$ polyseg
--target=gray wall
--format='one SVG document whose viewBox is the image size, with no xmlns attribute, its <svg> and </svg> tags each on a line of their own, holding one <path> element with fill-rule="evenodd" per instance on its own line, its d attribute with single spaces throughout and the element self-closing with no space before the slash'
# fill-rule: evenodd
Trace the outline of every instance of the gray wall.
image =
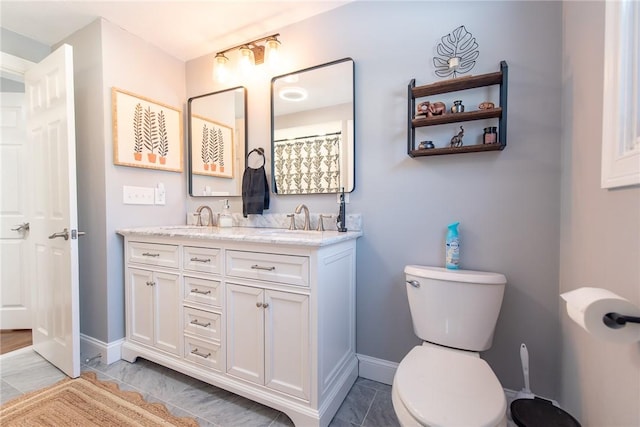
<svg viewBox="0 0 640 427">
<path fill-rule="evenodd" d="M 505 387 L 519 391 L 523 386 L 519 355 L 520 343 L 526 342 L 530 353 L 532 386 L 538 394 L 558 398 L 559 356 L 558 284 L 560 191 L 560 97 L 562 8 L 560 2 L 356 2 L 280 30 L 283 53 L 291 71 L 350 56 L 356 63 L 356 187 L 346 211 L 364 215 L 364 237 L 358 240 L 357 281 L 357 353 L 398 363 L 418 340 L 413 334 L 403 278 L 405 264 L 443 265 L 445 226 L 454 220 L 461 221 L 463 268 L 503 272 L 509 280 L 492 350 L 483 354 Z M 463 24 L 479 42 L 480 57 L 472 74 L 498 71 L 500 59 L 509 63 L 509 142 L 505 151 L 412 159 L 406 155 L 406 95 L 408 82 L 415 77 L 420 85 L 440 80 L 433 73 L 432 57 L 439 38 Z M 241 83 L 248 88 L 249 149 L 262 146 L 270 153 L 269 89 L 270 75 L 259 75 Z M 224 88 L 211 80 L 212 54 L 187 62 L 187 97 Z M 337 212 L 336 196 L 272 196 L 271 212 L 290 212 L 302 201 L 314 212 Z M 189 210 L 208 199 L 189 199 Z M 212 197 L 207 203 L 219 209 L 219 201 Z M 235 198 L 232 207 L 240 212 L 240 198 Z M 452 126 L 447 130 L 447 141 L 458 127 Z"/>
<path fill-rule="evenodd" d="M 640 306 L 640 186 L 610 190 L 600 189 L 600 178 L 603 100 L 604 2 L 564 2 L 563 55 L 563 131 L 562 226 L 560 276 L 560 293 L 586 286 L 600 287 L 608 289 Z M 562 330 L 562 388 L 561 398 L 567 409 L 581 420 L 583 426 L 627 427 L 640 425 L 640 344 L 612 344 L 594 338 L 570 320 L 563 306 L 561 310 Z"/>
<path fill-rule="evenodd" d="M 185 109 L 185 84 L 184 63 L 105 20 L 98 20 L 63 41 L 74 46 L 76 103 L 79 226 L 89 234 L 80 241 L 80 283 L 81 333 L 107 343 L 124 337 L 123 240 L 116 233 L 116 229 L 139 226 L 183 223 L 185 217 L 186 179 L 184 173 L 170 172 L 113 165 L 112 109 L 111 88 L 116 87 L 180 109 Z M 121 188 L 125 185 L 155 187 L 160 181 L 165 185 L 167 197 L 165 206 L 123 205 Z"/>
</svg>

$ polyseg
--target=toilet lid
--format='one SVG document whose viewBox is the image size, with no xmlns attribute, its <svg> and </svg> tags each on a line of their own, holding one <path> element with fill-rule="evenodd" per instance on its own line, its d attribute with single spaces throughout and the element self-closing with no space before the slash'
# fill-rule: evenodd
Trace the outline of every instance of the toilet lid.
<svg viewBox="0 0 640 427">
<path fill-rule="evenodd" d="M 488 364 L 476 354 L 436 346 L 417 346 L 410 351 L 400 364 L 395 374 L 394 385 L 400 398 L 411 415 L 424 425 L 433 426 L 496 426 L 506 414 L 506 399 L 501 385 Z"/>
</svg>

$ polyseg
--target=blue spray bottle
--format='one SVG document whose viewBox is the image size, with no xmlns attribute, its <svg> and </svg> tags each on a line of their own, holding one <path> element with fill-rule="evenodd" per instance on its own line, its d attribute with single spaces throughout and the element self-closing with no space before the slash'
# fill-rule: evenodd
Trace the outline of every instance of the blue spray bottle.
<svg viewBox="0 0 640 427">
<path fill-rule="evenodd" d="M 448 230 L 446 238 L 446 242 L 445 255 L 446 261 L 445 265 L 447 269 L 459 269 L 460 251 L 460 246 L 458 228 L 459 222 L 455 222 L 455 223 L 448 225 Z"/>
</svg>

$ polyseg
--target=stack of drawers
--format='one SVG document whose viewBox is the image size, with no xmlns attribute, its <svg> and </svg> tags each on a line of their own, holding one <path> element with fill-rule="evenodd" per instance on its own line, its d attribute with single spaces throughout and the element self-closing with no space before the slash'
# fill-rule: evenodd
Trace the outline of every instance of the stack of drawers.
<svg viewBox="0 0 640 427">
<path fill-rule="evenodd" d="M 185 360 L 219 371 L 224 371 L 225 367 L 224 334 L 223 330 L 224 314 L 224 295 L 221 277 L 222 268 L 221 249 L 183 246 L 183 278 L 184 282 L 183 309 L 184 355 Z"/>
</svg>

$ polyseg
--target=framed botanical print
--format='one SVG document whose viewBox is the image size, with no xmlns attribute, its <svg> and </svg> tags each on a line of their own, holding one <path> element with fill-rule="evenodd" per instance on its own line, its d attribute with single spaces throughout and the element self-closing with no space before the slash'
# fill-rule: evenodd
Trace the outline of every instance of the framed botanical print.
<svg viewBox="0 0 640 427">
<path fill-rule="evenodd" d="M 191 142 L 192 146 L 191 153 L 191 165 L 193 174 L 219 177 L 224 178 L 234 178 L 233 161 L 234 136 L 232 128 L 204 117 L 192 114 L 191 119 L 191 127 L 192 135 Z"/>
<path fill-rule="evenodd" d="M 112 124 L 113 136 L 114 164 L 119 165 L 163 170 L 177 172 L 183 172 L 183 142 L 182 115 L 181 110 L 114 87 L 112 91 Z"/>
</svg>

